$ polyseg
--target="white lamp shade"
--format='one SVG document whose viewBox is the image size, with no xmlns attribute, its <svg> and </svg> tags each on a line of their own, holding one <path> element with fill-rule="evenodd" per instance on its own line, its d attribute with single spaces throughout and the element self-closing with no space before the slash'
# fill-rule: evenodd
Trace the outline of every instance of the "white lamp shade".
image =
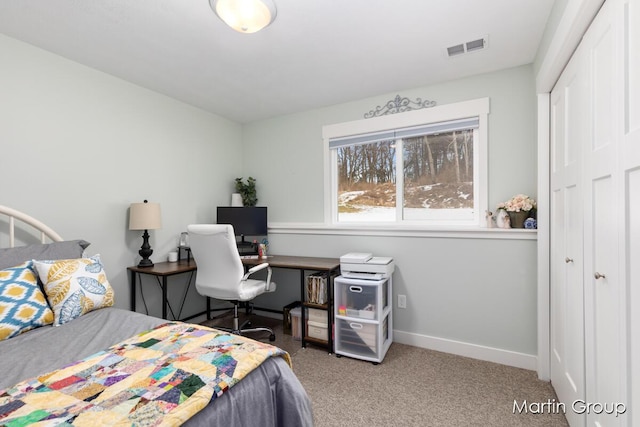
<svg viewBox="0 0 640 427">
<path fill-rule="evenodd" d="M 162 226 L 160 205 L 156 203 L 143 202 L 145 203 L 132 203 L 130 207 L 129 224 L 129 230 L 145 230 L 160 229 Z"/>
<path fill-rule="evenodd" d="M 242 33 L 253 33 L 258 31 L 269 25 L 275 19 L 276 13 L 275 5 L 272 0 L 210 0 L 210 5 L 217 15 L 228 25 L 235 30 Z"/>
</svg>

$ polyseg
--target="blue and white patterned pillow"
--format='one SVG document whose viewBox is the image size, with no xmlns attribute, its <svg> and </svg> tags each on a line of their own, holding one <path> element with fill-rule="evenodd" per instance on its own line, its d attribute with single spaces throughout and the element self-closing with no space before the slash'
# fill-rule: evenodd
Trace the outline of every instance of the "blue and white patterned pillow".
<svg viewBox="0 0 640 427">
<path fill-rule="evenodd" d="M 99 255 L 95 255 L 89 258 L 85 258 L 51 261 L 34 261 L 34 265 L 43 284 L 46 295 L 54 313 L 54 325 L 58 326 L 89 312 L 100 308 L 112 306 L 114 302 L 114 292 L 107 279 Z"/>
<path fill-rule="evenodd" d="M 34 270 L 32 261 L 28 261 L 17 266 L 8 268 L 0 271 L 0 340 L 7 339 L 34 328 L 51 324 L 54 319 L 53 313 L 49 307 L 45 298 L 37 283 L 37 276 Z"/>
</svg>

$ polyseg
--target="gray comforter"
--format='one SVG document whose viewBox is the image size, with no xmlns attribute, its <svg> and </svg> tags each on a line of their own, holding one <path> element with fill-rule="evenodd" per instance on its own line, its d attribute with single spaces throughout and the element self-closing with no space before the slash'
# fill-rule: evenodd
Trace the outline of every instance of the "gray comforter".
<svg viewBox="0 0 640 427">
<path fill-rule="evenodd" d="M 71 362 L 81 359 L 141 332 L 152 328 L 167 321 L 115 308 L 106 308 L 89 313 L 66 324 L 56 327 L 49 326 L 36 329 L 5 341 L 0 341 L 0 389 L 9 387 L 21 381 L 59 368 Z M 268 360 L 187 422 L 186 426 L 313 426 L 311 405 L 307 395 L 297 378 L 282 357 L 275 357 Z"/>
</svg>

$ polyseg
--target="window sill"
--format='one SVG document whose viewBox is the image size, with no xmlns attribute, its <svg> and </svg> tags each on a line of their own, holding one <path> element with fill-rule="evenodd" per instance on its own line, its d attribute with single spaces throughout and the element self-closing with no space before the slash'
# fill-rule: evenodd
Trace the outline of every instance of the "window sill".
<svg viewBox="0 0 640 427">
<path fill-rule="evenodd" d="M 296 234 L 321 235 L 381 236 L 398 237 L 423 237 L 446 238 L 479 239 L 531 240 L 537 240 L 537 230 L 525 229 L 509 229 L 451 226 L 429 227 L 393 226 L 360 226 L 352 225 L 346 226 L 328 225 L 320 223 L 270 223 L 268 228 L 269 234 Z"/>
</svg>

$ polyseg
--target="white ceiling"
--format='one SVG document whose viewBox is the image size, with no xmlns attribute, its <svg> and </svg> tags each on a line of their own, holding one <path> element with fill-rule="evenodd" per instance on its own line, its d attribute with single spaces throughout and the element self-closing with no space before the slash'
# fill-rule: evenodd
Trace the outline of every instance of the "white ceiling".
<svg viewBox="0 0 640 427">
<path fill-rule="evenodd" d="M 207 0 L 1 0 L 0 5 L 0 32 L 70 59 L 241 123 L 245 123 L 281 115 L 408 89 L 533 62 L 554 0 L 276 0 L 277 18 L 269 27 L 255 34 L 240 34 L 227 27 L 212 11 Z M 490 37 L 487 49 L 452 58 L 446 56 L 446 47 L 486 36 Z"/>
</svg>

